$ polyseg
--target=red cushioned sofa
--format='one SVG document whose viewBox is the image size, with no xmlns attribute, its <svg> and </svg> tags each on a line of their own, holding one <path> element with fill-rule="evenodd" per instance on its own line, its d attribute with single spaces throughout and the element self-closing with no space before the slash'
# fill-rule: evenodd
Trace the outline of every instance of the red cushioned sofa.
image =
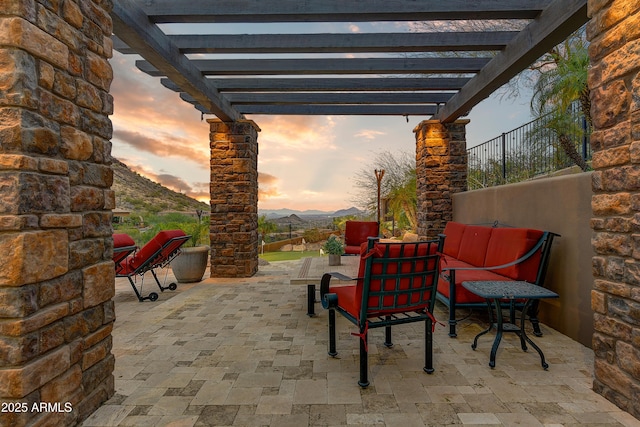
<svg viewBox="0 0 640 427">
<path fill-rule="evenodd" d="M 558 235 L 551 232 L 525 228 L 500 227 L 496 226 L 470 225 L 454 222 L 448 222 L 443 233 L 445 240 L 440 264 L 441 271 L 437 289 L 437 298 L 449 307 L 449 336 L 456 337 L 456 308 L 467 307 L 486 306 L 485 300 L 464 288 L 461 282 L 468 281 L 526 281 L 543 287 L 553 238 Z M 536 335 L 541 335 L 537 318 L 538 305 L 534 301 L 528 314 Z"/>
<path fill-rule="evenodd" d="M 372 221 L 346 221 L 345 226 L 345 254 L 354 255 L 360 255 L 361 251 L 361 245 L 367 242 L 368 237 L 378 237 L 379 233 L 379 226 L 378 222 Z"/>
</svg>

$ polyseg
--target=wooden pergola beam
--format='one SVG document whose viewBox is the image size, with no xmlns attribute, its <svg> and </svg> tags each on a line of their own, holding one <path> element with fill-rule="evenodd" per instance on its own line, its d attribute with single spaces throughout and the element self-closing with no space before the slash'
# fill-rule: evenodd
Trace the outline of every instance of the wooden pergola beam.
<svg viewBox="0 0 640 427">
<path fill-rule="evenodd" d="M 445 104 L 455 93 L 428 92 L 418 93 L 365 93 L 361 92 L 353 93 L 292 93 L 230 93 L 225 96 L 232 105 L 239 104 L 343 104 Z"/>
<path fill-rule="evenodd" d="M 177 1 L 173 0 L 155 0 L 151 2 L 142 1 L 138 3 L 146 13 L 151 21 L 157 23 L 257 23 L 280 22 L 352 22 L 375 21 L 404 21 L 482 19 L 533 19 L 549 4 L 550 0 L 521 0 L 517 1 L 501 0 L 419 0 L 368 0 L 364 2 L 337 0 L 218 0 L 214 2 L 203 0 Z"/>
<path fill-rule="evenodd" d="M 451 122 L 466 114 L 476 105 L 548 51 L 567 37 L 575 30 L 588 21 L 587 10 L 587 0 L 556 0 L 533 21 L 502 51 L 489 63 L 466 85 L 433 117 L 443 122 Z"/>
<path fill-rule="evenodd" d="M 184 54 L 229 54 L 252 53 L 266 54 L 271 53 L 341 53 L 364 52 L 432 52 L 455 51 L 493 51 L 502 49 L 519 33 L 516 31 L 494 31 L 488 32 L 408 33 L 373 33 L 289 34 L 210 34 L 188 35 L 168 35 L 168 39 Z M 136 52 L 120 40 L 114 40 L 114 47 L 122 53 L 129 54 Z"/>
<path fill-rule="evenodd" d="M 233 92 L 265 92 L 302 91 L 306 92 L 315 91 L 416 91 L 435 90 L 460 90 L 471 78 L 458 78 L 424 77 L 420 78 L 404 77 L 395 77 L 387 78 L 371 77 L 359 78 L 353 77 L 331 78 L 263 78 L 230 78 L 210 79 L 211 83 L 222 93 Z M 181 92 L 180 87 L 167 78 L 162 78 L 161 83 L 166 87 L 177 92 Z"/>
<path fill-rule="evenodd" d="M 491 58 L 329 58 L 307 58 L 303 59 L 195 59 L 190 61 L 204 75 L 306 75 L 329 74 L 421 74 L 474 73 L 479 71 L 489 62 Z M 152 76 L 166 76 L 163 72 L 148 61 L 136 61 L 137 68 Z"/>
<path fill-rule="evenodd" d="M 112 16 L 114 31 L 128 45 L 144 56 L 153 67 L 179 85 L 184 92 L 188 93 L 199 103 L 222 120 L 228 120 L 233 121 L 241 119 L 242 115 L 229 104 L 207 80 L 202 78 L 202 74 L 189 59 L 179 52 L 178 48 L 169 41 L 160 29 L 149 21 L 146 15 L 134 0 L 119 0 L 113 3 Z"/>
</svg>

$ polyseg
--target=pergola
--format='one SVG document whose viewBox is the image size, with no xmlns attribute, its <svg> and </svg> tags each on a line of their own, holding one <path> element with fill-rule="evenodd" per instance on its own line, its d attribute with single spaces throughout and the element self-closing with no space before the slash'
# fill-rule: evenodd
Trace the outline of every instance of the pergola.
<svg viewBox="0 0 640 427">
<path fill-rule="evenodd" d="M 476 0 L 424 1 L 381 0 L 357 1 L 323 0 L 311 1 L 289 0 L 200 1 L 178 2 L 170 0 L 139 1 L 122 0 L 114 2 L 113 17 L 116 50 L 125 53 L 136 53 L 145 58 L 137 63 L 139 69 L 153 76 L 161 76 L 163 85 L 180 93 L 182 98 L 206 114 L 213 114 L 226 123 L 242 119 L 245 114 L 355 115 L 413 115 L 429 117 L 447 123 L 459 118 L 587 21 L 587 0 Z M 414 31 L 363 33 L 355 32 L 327 33 L 255 32 L 256 25 L 278 23 L 278 29 L 297 23 L 374 23 L 378 22 L 413 23 L 423 21 L 439 21 L 430 31 Z M 452 31 L 447 22 L 463 20 L 520 21 L 520 31 Z M 193 34 L 192 24 L 217 24 L 236 23 L 234 34 L 221 33 Z M 286 58 L 274 58 L 274 54 L 286 54 Z M 315 54 L 333 54 L 329 57 L 319 57 Z M 197 26 L 197 30 L 207 31 L 205 26 Z M 243 56 L 230 58 L 230 54 Z"/>
<path fill-rule="evenodd" d="M 11 411 L 0 413 L 0 425 L 77 425 L 114 394 L 112 332 L 115 319 L 112 219 L 115 206 L 111 152 L 113 97 L 109 92 L 113 77 L 112 48 L 141 55 L 140 70 L 163 77 L 163 83 L 204 113 L 216 115 L 210 120 L 212 275 L 242 277 L 257 272 L 257 125 L 246 114 L 414 115 L 426 118 L 415 129 L 419 234 L 428 235 L 441 229 L 452 213 L 452 194 L 466 189 L 465 113 L 587 21 L 593 153 L 590 202 L 591 220 L 583 232 L 589 235 L 593 252 L 590 265 L 579 265 L 594 276 L 589 302 L 593 314 L 594 390 L 636 417 L 640 416 L 640 350 L 638 342 L 640 297 L 640 3 L 636 0 L 214 0 L 164 0 L 60 1 L 4 1 L 0 21 L 0 246 L 3 256 L 0 266 L 0 398 L 18 408 L 38 402 L 59 405 L 73 402 L 73 411 Z M 371 33 L 284 31 L 290 23 L 307 30 L 306 23 L 370 23 Z M 515 21 L 523 26 L 470 33 L 449 30 L 446 21 Z M 252 34 L 205 33 L 206 24 L 229 23 Z M 394 30 L 377 31 L 379 22 L 416 23 L 427 21 L 434 25 Z M 263 24 L 270 24 L 278 30 L 262 31 Z"/>
<path fill-rule="evenodd" d="M 113 2 L 114 49 L 141 56 L 136 66 L 148 75 L 161 77 L 161 83 L 203 113 L 217 116 L 211 123 L 211 276 L 235 277 L 252 276 L 258 269 L 257 213 L 257 126 L 244 115 L 370 115 L 423 116 L 430 130 L 416 131 L 416 170 L 418 178 L 418 234 L 430 237 L 441 231 L 452 215 L 451 194 L 466 190 L 465 148 L 465 122 L 458 119 L 587 21 L 587 0 L 551 0 L 409 1 L 269 0 L 176 2 L 169 0 L 142 1 L 124 0 Z M 345 22 L 378 30 L 373 32 L 346 31 Z M 343 31 L 322 32 L 326 27 Z M 445 177 L 436 183 L 433 176 Z M 429 135 L 439 134 L 436 141 Z"/>
</svg>

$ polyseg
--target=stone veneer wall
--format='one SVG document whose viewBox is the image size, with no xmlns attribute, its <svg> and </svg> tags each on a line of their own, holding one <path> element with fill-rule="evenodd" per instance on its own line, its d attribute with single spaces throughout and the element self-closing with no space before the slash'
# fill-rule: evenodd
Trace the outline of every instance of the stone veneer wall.
<svg viewBox="0 0 640 427">
<path fill-rule="evenodd" d="M 211 181 L 210 185 L 211 203 L 210 229 L 211 251 L 211 277 L 251 277 L 258 271 L 258 177 L 257 164 L 258 152 L 257 135 L 260 130 L 253 121 L 223 122 L 217 119 L 208 120 L 210 127 L 211 163 Z"/>
<path fill-rule="evenodd" d="M 590 41 L 591 68 L 589 72 L 594 130 L 591 139 L 593 150 L 593 189 L 591 226 L 593 230 L 592 243 L 596 255 L 593 259 L 594 287 L 592 294 L 592 308 L 594 312 L 594 328 L 593 347 L 595 354 L 594 389 L 623 409 L 640 419 L 640 4 L 636 1 L 614 1 L 590 0 L 588 4 L 591 20 L 587 27 L 587 35 Z"/>
<path fill-rule="evenodd" d="M 416 159 L 418 222 L 417 235 L 433 238 L 443 231 L 447 222 L 453 220 L 452 194 L 467 190 L 467 160 L 465 127 L 470 120 L 461 120 L 448 124 L 444 124 L 436 120 L 426 120 L 417 125 L 414 130 L 416 141 Z"/>
<path fill-rule="evenodd" d="M 110 160 L 112 128 L 108 116 L 113 110 L 112 96 L 108 95 L 113 73 L 108 60 L 112 53 L 110 7 L 109 1 L 22 1 L 2 0 L 0 23 L 0 402 L 15 404 L 0 412 L 0 425 L 73 425 L 82 421 L 114 393 L 112 342 L 111 334 L 114 320 L 114 272 L 112 260 L 111 210 L 114 206 Z M 49 411 L 34 411 L 33 403 L 50 403 Z"/>
</svg>

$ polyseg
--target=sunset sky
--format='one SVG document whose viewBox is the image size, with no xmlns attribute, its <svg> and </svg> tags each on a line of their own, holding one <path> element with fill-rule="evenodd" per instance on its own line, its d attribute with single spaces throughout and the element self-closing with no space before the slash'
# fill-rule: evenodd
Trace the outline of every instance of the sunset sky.
<svg viewBox="0 0 640 427">
<path fill-rule="evenodd" d="M 415 140 L 413 130 L 419 122 L 429 117 L 409 117 L 409 123 L 402 117 L 340 116 L 248 116 L 262 129 L 258 136 L 259 209 L 315 209 L 333 211 L 353 206 L 357 189 L 351 185 L 357 172 L 370 166 L 376 154 L 385 151 L 415 152 Z M 111 90 L 114 100 L 112 155 L 126 164 L 135 171 L 167 187 L 204 201 L 209 202 L 209 127 L 195 108 L 180 99 L 178 94 L 162 86 L 159 78 L 146 75 L 135 68 L 136 55 L 123 55 L 115 51 L 111 63 L 114 73 Z M 528 99 L 501 102 L 493 96 L 475 107 L 467 118 L 471 120 L 467 128 L 467 146 L 476 145 L 530 121 Z"/>
</svg>

